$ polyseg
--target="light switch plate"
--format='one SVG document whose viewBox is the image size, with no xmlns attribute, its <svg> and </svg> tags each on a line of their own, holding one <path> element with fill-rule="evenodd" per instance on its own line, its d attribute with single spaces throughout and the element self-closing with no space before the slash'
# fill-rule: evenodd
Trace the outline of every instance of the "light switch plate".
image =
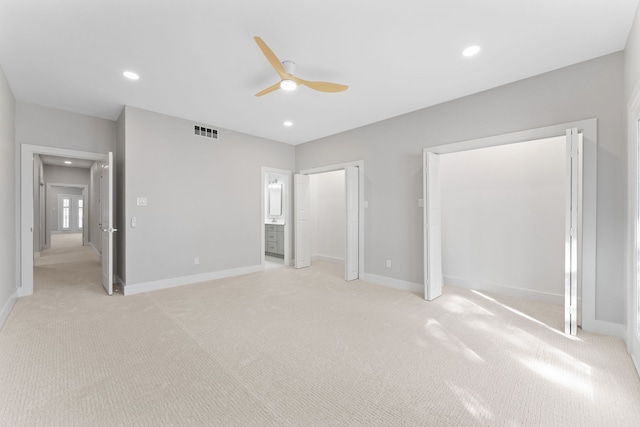
<svg viewBox="0 0 640 427">
<path fill-rule="evenodd" d="M 147 197 L 137 197 L 137 206 L 147 206 Z"/>
</svg>

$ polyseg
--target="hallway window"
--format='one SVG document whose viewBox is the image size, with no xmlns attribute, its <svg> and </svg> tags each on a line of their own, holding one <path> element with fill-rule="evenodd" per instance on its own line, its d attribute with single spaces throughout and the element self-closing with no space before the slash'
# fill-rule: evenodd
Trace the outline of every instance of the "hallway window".
<svg viewBox="0 0 640 427">
<path fill-rule="evenodd" d="M 65 229 L 69 229 L 70 223 L 70 199 L 68 198 L 64 198 L 63 201 L 63 213 L 62 211 L 63 217 L 62 228 Z"/>
<path fill-rule="evenodd" d="M 79 200 L 78 201 L 78 229 L 82 229 L 83 227 L 83 200 L 81 199 Z"/>
</svg>

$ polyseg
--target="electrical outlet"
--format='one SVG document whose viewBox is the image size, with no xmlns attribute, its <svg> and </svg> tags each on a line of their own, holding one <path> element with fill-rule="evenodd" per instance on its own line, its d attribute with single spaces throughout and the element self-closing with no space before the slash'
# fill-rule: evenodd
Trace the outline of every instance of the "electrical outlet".
<svg viewBox="0 0 640 427">
<path fill-rule="evenodd" d="M 198 265 L 200 264 L 200 260 L 199 257 L 194 257 L 194 265 Z"/>
<path fill-rule="evenodd" d="M 418 199 L 418 207 L 423 208 L 424 206 L 424 200 L 422 199 Z"/>
<path fill-rule="evenodd" d="M 391 268 L 391 260 L 386 260 L 386 268 Z"/>
</svg>

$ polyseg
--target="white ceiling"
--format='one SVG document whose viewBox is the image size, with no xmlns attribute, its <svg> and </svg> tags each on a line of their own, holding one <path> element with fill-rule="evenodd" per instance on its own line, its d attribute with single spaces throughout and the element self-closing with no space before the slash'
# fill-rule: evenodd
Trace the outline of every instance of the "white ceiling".
<svg viewBox="0 0 640 427">
<path fill-rule="evenodd" d="M 72 158 L 68 158 L 41 154 L 40 157 L 44 165 L 60 166 L 65 167 L 70 167 L 86 169 L 90 169 L 95 161 L 89 160 Z M 70 161 L 72 164 L 65 164 L 65 161 Z"/>
<path fill-rule="evenodd" d="M 188 119 L 198 123 L 234 130 L 292 144 L 306 142 L 624 49 L 639 0 L 305 0 L 58 0 L 0 0 L 0 63 L 18 100 L 116 120 L 124 104 Z M 307 80 L 322 80 L 350 85 L 349 91 L 338 93 L 321 93 L 303 87 L 292 93 L 277 91 L 259 98 L 253 95 L 279 79 L 253 40 L 254 35 L 262 37 L 280 59 L 296 61 L 296 75 Z M 463 58 L 460 51 L 472 44 L 481 44 L 482 52 L 474 58 Z M 127 81 L 121 74 L 125 69 L 136 71 L 142 78 L 136 82 Z M 286 129 L 281 123 L 290 119 L 295 125 Z"/>
</svg>

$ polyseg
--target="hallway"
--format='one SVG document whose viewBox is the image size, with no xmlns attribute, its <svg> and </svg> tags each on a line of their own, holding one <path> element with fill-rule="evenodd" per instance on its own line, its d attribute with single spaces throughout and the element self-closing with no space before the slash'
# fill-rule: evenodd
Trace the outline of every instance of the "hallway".
<svg viewBox="0 0 640 427">
<path fill-rule="evenodd" d="M 40 257 L 34 259 L 34 294 L 40 294 L 46 292 L 52 292 L 59 293 L 71 290 L 84 292 L 106 294 L 101 284 L 101 259 L 91 246 L 82 246 L 82 233 L 72 233 L 70 234 L 53 234 L 51 248 L 43 250 Z"/>
</svg>

